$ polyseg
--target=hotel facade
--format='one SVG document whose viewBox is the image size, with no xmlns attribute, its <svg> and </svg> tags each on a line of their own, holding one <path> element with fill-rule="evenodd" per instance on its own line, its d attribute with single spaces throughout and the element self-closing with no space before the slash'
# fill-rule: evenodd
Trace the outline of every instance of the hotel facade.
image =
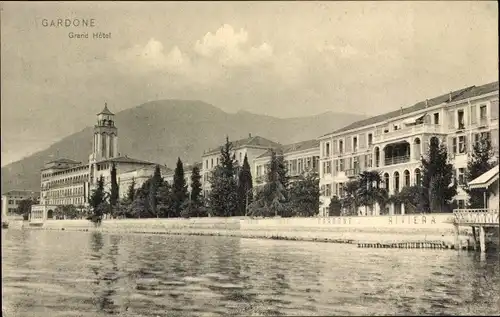
<svg viewBox="0 0 500 317">
<path fill-rule="evenodd" d="M 355 179 L 362 171 L 378 171 L 382 177 L 383 184 L 391 197 L 404 187 L 419 184 L 422 176 L 421 165 L 421 156 L 426 154 L 431 138 L 436 138 L 440 142 L 446 144 L 450 161 L 453 165 L 455 174 L 459 184 L 464 184 L 468 157 L 475 143 L 482 137 L 490 138 L 498 159 L 498 136 L 499 88 L 498 81 L 486 85 L 469 87 L 417 103 L 416 105 L 359 121 L 319 138 L 320 160 L 320 183 L 322 195 L 322 204 L 320 208 L 320 215 L 327 216 L 331 196 L 344 197 L 344 184 Z M 388 210 L 381 210 L 377 204 L 372 210 L 365 212 L 365 208 L 359 208 L 358 214 L 378 215 L 382 213 L 397 214 L 405 214 L 404 205 L 389 204 Z M 463 208 L 469 198 L 459 185 L 455 199 L 459 208 Z"/>
</svg>

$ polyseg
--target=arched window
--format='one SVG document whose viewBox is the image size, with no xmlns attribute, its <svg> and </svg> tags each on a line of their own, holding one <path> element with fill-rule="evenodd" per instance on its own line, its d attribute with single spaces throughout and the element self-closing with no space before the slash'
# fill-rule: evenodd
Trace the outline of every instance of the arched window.
<svg viewBox="0 0 500 317">
<path fill-rule="evenodd" d="M 384 175 L 384 185 L 386 190 L 389 191 L 389 175 L 390 174 L 386 173 Z"/>
<path fill-rule="evenodd" d="M 410 186 L 410 172 L 407 170 L 405 170 L 404 173 L 404 186 L 406 187 Z"/>
<path fill-rule="evenodd" d="M 399 192 L 399 172 L 395 171 L 397 172 L 394 172 L 394 191 L 395 193 Z"/>
<path fill-rule="evenodd" d="M 377 147 L 374 149 L 375 153 L 375 167 L 379 167 L 380 161 L 380 151 L 378 147 Z"/>
<path fill-rule="evenodd" d="M 417 186 L 421 186 L 421 173 L 419 168 L 418 168 L 416 169 L 415 170 L 415 183 Z"/>
</svg>

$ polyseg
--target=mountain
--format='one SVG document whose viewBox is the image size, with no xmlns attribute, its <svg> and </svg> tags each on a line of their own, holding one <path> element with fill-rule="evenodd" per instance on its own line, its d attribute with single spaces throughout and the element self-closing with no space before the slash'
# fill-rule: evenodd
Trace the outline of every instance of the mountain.
<svg viewBox="0 0 500 317">
<path fill-rule="evenodd" d="M 241 111 L 233 114 L 227 113 L 209 104 L 199 101 L 175 100 L 160 100 L 146 103 L 117 113 L 115 119 L 118 132 L 119 152 L 123 155 L 173 166 L 179 156 L 183 162 L 190 163 L 200 161 L 204 150 L 208 150 L 224 143 L 226 135 L 232 140 L 248 137 L 249 133 L 267 138 L 283 144 L 292 143 L 315 138 L 366 117 L 359 115 L 329 112 L 313 116 L 284 119 Z M 40 182 L 40 170 L 45 162 L 62 157 L 87 162 L 92 146 L 92 127 L 88 127 L 57 142 L 48 148 L 23 159 L 5 166 L 1 170 L 1 192 L 16 189 L 39 190 Z"/>
</svg>

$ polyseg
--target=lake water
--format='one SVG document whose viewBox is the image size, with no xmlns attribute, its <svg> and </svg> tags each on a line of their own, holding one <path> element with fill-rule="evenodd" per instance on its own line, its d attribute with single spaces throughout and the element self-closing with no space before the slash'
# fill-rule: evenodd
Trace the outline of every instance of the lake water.
<svg viewBox="0 0 500 317">
<path fill-rule="evenodd" d="M 39 231 L 2 229 L 2 305 L 6 316 L 180 316 L 351 315 L 465 314 L 500 315 L 500 271 L 498 254 L 480 254 L 442 250 L 359 249 L 352 245 L 214 237 L 151 235 L 118 235 L 94 232 Z"/>
</svg>

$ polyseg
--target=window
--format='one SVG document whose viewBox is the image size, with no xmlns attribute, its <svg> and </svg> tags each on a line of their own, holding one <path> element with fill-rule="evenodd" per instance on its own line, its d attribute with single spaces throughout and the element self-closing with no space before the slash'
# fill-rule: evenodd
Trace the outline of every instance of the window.
<svg viewBox="0 0 500 317">
<path fill-rule="evenodd" d="M 211 168 L 213 168 L 214 164 L 213 157 L 211 160 Z"/>
<path fill-rule="evenodd" d="M 463 200 L 457 200 L 457 205 L 458 209 L 465 209 L 465 201 Z"/>
<path fill-rule="evenodd" d="M 328 158 L 330 155 L 330 144 L 331 143 L 327 142 L 325 148 L 325 154 Z"/>
<path fill-rule="evenodd" d="M 410 186 L 410 172 L 407 170 L 405 170 L 404 173 L 404 186 L 406 187 Z"/>
<path fill-rule="evenodd" d="M 415 182 L 417 186 L 421 186 L 421 176 L 420 169 L 416 168 L 418 169 L 415 169 Z"/>
<path fill-rule="evenodd" d="M 339 140 L 339 153 L 342 154 L 344 149 L 343 148 L 343 140 Z"/>
<path fill-rule="evenodd" d="M 208 169 L 208 160 L 205 160 L 205 168 Z"/>
<path fill-rule="evenodd" d="M 332 194 L 331 189 L 332 191 L 332 187 L 331 184 L 327 184 L 325 187 L 325 196 L 330 197 Z"/>
<path fill-rule="evenodd" d="M 370 147 L 373 143 L 373 137 L 372 133 L 369 133 L 368 136 L 368 146 Z"/>
<path fill-rule="evenodd" d="M 389 191 L 389 175 L 390 174 L 386 173 L 384 175 L 384 183 L 386 191 Z"/>
<path fill-rule="evenodd" d="M 328 162 L 324 162 L 324 173 L 327 174 L 331 174 L 331 161 L 326 161 Z"/>
<path fill-rule="evenodd" d="M 395 172 L 394 175 L 394 190 L 396 193 L 399 192 L 399 172 Z"/>
<path fill-rule="evenodd" d="M 367 154 L 365 158 L 366 166 L 367 168 L 371 168 L 373 163 L 373 156 L 371 154 Z"/>
<path fill-rule="evenodd" d="M 458 153 L 460 153 L 461 154 L 466 152 L 466 137 L 464 136 L 459 136 L 458 139 Z"/>
<path fill-rule="evenodd" d="M 476 124 L 477 122 L 477 118 L 476 105 L 471 105 L 471 111 L 470 116 L 471 120 L 471 124 Z"/>
<path fill-rule="evenodd" d="M 457 114 L 458 124 L 458 129 L 465 129 L 464 114 L 464 110 L 458 110 Z"/>
<path fill-rule="evenodd" d="M 439 121 L 439 113 L 434 113 L 433 119 L 434 117 L 434 123 L 435 125 L 439 125 L 440 124 Z"/>
<path fill-rule="evenodd" d="M 239 156 L 239 161 L 241 165 L 243 161 L 242 157 L 242 153 L 240 151 Z"/>
<path fill-rule="evenodd" d="M 481 105 L 480 108 L 480 123 L 482 124 L 486 123 L 487 115 L 487 106 L 485 105 Z"/>
<path fill-rule="evenodd" d="M 338 184 L 339 188 L 339 197 L 343 197 L 344 195 L 344 184 L 342 183 L 340 183 Z"/>
<path fill-rule="evenodd" d="M 340 159 L 339 162 L 340 167 L 339 165 L 339 171 L 344 171 L 344 159 Z"/>
<path fill-rule="evenodd" d="M 461 168 L 457 169 L 457 176 L 458 184 L 460 185 L 464 185 L 465 183 L 465 168 Z"/>
<path fill-rule="evenodd" d="M 356 152 L 358 148 L 358 141 L 357 137 L 353 137 L 353 151 Z"/>
</svg>

